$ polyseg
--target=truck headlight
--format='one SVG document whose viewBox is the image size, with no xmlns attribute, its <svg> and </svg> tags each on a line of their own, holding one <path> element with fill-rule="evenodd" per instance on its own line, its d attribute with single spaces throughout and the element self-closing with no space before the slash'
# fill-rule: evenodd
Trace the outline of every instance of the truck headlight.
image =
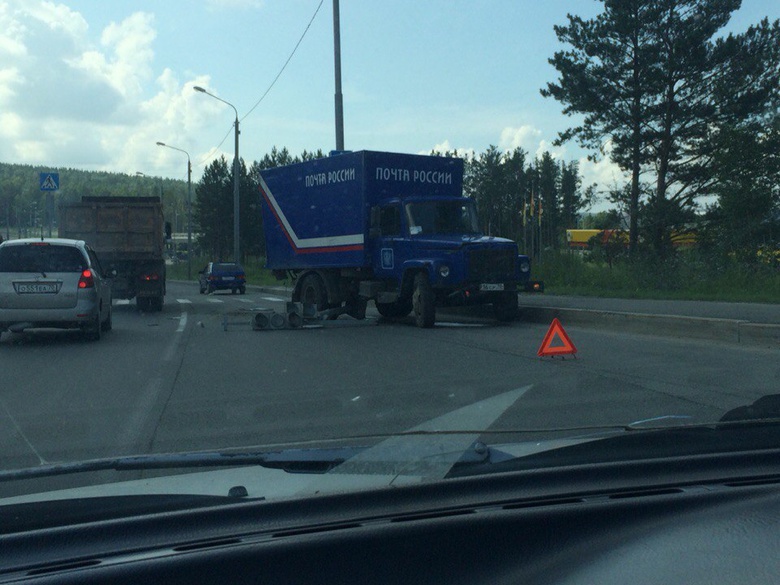
<svg viewBox="0 0 780 585">
<path fill-rule="evenodd" d="M 528 273 L 530 270 L 530 263 L 526 260 L 522 260 L 520 263 L 520 271 L 523 273 Z"/>
<path fill-rule="evenodd" d="M 439 274 L 442 278 L 446 278 L 450 275 L 450 270 L 449 266 L 445 265 L 441 265 L 439 268 Z"/>
</svg>

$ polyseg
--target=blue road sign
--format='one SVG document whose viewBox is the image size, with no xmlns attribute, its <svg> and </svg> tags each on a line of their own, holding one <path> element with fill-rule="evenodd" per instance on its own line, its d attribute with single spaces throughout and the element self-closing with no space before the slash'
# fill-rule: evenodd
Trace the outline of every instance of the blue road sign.
<svg viewBox="0 0 780 585">
<path fill-rule="evenodd" d="M 59 188 L 59 173 L 51 173 L 41 172 L 39 176 L 40 188 L 41 191 L 57 191 Z"/>
</svg>

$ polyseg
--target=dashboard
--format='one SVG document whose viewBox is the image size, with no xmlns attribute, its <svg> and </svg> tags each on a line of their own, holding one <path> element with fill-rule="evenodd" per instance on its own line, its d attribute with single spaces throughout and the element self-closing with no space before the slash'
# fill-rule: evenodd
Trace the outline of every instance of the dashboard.
<svg viewBox="0 0 780 585">
<path fill-rule="evenodd" d="M 179 498 L 140 502 L 88 500 L 74 502 L 66 522 L 57 518 L 65 504 L 42 506 L 36 521 L 11 530 L 19 518 L 35 514 L 35 505 L 5 506 L 0 515 L 0 583 L 512 583 L 776 583 L 780 578 L 780 450 L 766 449 L 760 451 L 605 463 L 454 478 L 434 483 L 271 502 L 231 497 L 185 501 Z M 74 510 L 92 511 L 80 518 Z"/>
</svg>

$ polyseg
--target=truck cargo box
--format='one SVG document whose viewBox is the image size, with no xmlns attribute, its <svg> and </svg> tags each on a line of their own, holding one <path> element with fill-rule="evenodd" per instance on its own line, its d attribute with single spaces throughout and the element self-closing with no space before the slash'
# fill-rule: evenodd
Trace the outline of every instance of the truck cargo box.
<svg viewBox="0 0 780 585">
<path fill-rule="evenodd" d="M 267 248 L 267 267 L 276 270 L 291 270 L 315 267 L 357 268 L 370 265 L 371 259 L 366 249 L 370 207 L 386 199 L 419 197 L 460 197 L 462 193 L 463 159 L 366 151 L 358 151 L 261 171 L 260 182 L 263 219 Z"/>
<path fill-rule="evenodd" d="M 102 259 L 162 259 L 164 252 L 164 224 L 162 206 L 158 197 L 84 197 L 81 202 L 68 204 L 60 207 L 59 232 L 60 237 L 84 240 L 88 242 Z"/>
</svg>

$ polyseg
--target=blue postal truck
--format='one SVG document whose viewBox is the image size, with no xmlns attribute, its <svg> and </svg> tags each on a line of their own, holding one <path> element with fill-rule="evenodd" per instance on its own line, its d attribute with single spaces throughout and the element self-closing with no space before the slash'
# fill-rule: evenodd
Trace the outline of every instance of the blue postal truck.
<svg viewBox="0 0 780 585">
<path fill-rule="evenodd" d="M 367 151 L 339 153 L 333 156 L 261 171 L 260 186 L 268 268 L 280 279 L 291 276 L 296 280 L 291 300 L 314 305 L 332 317 L 345 313 L 359 319 L 364 319 L 367 301 L 373 300 L 381 316 L 397 320 L 413 313 L 418 327 L 433 327 L 437 307 L 465 305 L 491 304 L 498 320 L 512 320 L 518 313 L 518 291 L 529 285 L 530 263 L 527 256 L 519 255 L 516 242 L 480 233 L 473 199 L 462 197 L 463 159 Z"/>
</svg>

